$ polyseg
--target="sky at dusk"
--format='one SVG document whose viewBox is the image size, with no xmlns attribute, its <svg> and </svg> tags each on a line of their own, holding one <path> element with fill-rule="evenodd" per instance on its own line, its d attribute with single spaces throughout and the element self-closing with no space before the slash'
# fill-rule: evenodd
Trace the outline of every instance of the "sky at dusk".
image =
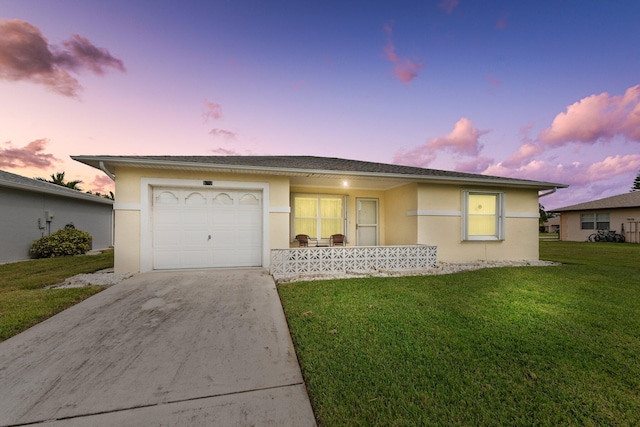
<svg viewBox="0 0 640 427">
<path fill-rule="evenodd" d="M 0 169 L 26 176 L 42 178 L 63 170 L 69 180 L 80 179 L 84 190 L 107 192 L 114 184 L 101 172 L 69 159 L 73 155 L 317 155 L 563 183 L 571 186 L 540 200 L 549 209 L 628 192 L 640 168 L 640 3 L 636 0 L 606 1 L 524 1 L 436 0 L 380 2 L 370 1 L 161 1 L 0 0 Z"/>
</svg>

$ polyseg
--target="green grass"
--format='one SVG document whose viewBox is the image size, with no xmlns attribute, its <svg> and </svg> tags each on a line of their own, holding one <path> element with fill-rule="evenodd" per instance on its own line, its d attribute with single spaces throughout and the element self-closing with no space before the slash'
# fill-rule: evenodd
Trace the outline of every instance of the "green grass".
<svg viewBox="0 0 640 427">
<path fill-rule="evenodd" d="M 40 259 L 0 265 L 0 342 L 7 339 L 102 290 L 100 286 L 66 289 L 43 289 L 44 287 L 62 282 L 67 278 L 78 274 L 94 272 L 106 268 L 113 267 L 113 251 L 107 251 L 99 255 Z"/>
<path fill-rule="evenodd" d="M 539 233 L 539 239 L 548 240 L 559 240 L 559 236 L 558 233 Z"/>
<path fill-rule="evenodd" d="M 638 425 L 640 410 L 640 245 L 551 242 L 541 242 L 541 258 L 565 263 L 558 267 L 497 268 L 440 276 L 336 280 L 285 284 L 278 286 L 315 414 L 320 426 L 413 426 L 418 425 L 515 426 L 615 426 Z"/>
</svg>

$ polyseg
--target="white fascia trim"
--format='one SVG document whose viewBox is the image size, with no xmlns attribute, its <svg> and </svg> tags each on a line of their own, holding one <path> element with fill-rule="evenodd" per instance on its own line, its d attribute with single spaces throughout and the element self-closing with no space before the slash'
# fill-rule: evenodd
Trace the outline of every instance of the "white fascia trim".
<svg viewBox="0 0 640 427">
<path fill-rule="evenodd" d="M 287 213 L 287 214 L 291 212 L 291 208 L 287 206 L 271 206 L 269 212 L 272 213 Z"/>
<path fill-rule="evenodd" d="M 114 207 L 113 208 L 114 210 L 133 211 L 140 211 L 141 207 L 140 203 L 114 203 Z"/>
<path fill-rule="evenodd" d="M 449 210 L 412 210 L 407 212 L 407 216 L 448 216 L 461 217 L 461 211 Z"/>
<path fill-rule="evenodd" d="M 213 181 L 211 185 L 204 185 L 202 180 L 173 179 L 169 178 L 141 178 L 140 185 L 140 272 L 149 272 L 153 270 L 152 265 L 153 252 L 152 243 L 152 209 L 153 187 L 212 189 L 220 188 L 225 189 L 262 190 L 263 208 L 263 233 L 262 268 L 268 268 L 270 259 L 269 220 L 270 204 L 269 182 L 222 181 Z"/>
<path fill-rule="evenodd" d="M 533 218 L 537 219 L 540 217 L 539 213 L 528 213 L 512 212 L 508 212 L 504 215 L 508 218 Z"/>
</svg>

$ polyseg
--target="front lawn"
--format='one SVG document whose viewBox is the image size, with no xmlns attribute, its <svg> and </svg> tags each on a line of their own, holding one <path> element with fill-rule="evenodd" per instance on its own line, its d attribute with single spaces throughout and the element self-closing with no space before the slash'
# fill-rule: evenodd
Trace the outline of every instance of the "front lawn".
<svg viewBox="0 0 640 427">
<path fill-rule="evenodd" d="M 67 278 L 77 274 L 90 273 L 103 269 L 113 267 L 113 250 L 98 255 L 54 258 L 33 260 L 0 265 L 0 342 L 11 337 L 102 290 L 100 286 L 66 289 L 43 289 L 44 287 L 62 282 Z"/>
<path fill-rule="evenodd" d="M 564 262 L 563 266 L 497 268 L 439 276 L 355 279 L 291 283 L 278 286 L 316 417 L 321 426 L 510 425 L 637 426 L 640 415 L 640 245 L 595 243 L 550 242 L 541 242 L 541 259 Z"/>
</svg>

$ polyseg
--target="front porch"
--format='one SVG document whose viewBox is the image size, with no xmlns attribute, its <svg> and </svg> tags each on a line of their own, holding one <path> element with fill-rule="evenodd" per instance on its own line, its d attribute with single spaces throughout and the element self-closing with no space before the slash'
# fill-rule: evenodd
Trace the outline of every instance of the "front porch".
<svg viewBox="0 0 640 427">
<path fill-rule="evenodd" d="M 409 246 L 377 246 L 335 247 L 315 247 L 276 249 L 271 250 L 270 272 L 276 281 L 299 276 L 344 273 L 371 273 L 385 271 L 413 271 L 435 267 L 437 259 L 437 247 L 425 245 L 411 245 Z"/>
</svg>

